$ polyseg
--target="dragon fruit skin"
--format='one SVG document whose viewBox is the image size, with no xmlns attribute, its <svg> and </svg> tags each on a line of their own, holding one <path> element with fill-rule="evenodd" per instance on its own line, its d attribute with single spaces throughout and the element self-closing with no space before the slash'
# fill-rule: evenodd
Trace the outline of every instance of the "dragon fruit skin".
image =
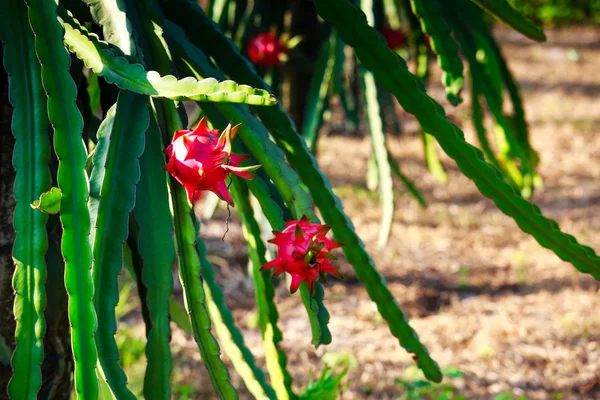
<svg viewBox="0 0 600 400">
<path fill-rule="evenodd" d="M 262 266 L 261 270 L 275 268 L 274 277 L 286 272 L 290 274 L 292 278 L 290 289 L 292 293 L 296 292 L 302 281 L 306 281 L 310 291 L 314 292 L 314 282 L 318 280 L 321 273 L 328 273 L 339 279 L 344 279 L 343 275 L 331 265 L 331 260 L 336 258 L 329 251 L 343 245 L 327 238 L 326 234 L 330 228 L 326 225 L 313 224 L 305 216 L 299 221 L 295 220 L 287 222 L 285 229 L 281 232 L 273 231 L 275 237 L 268 242 L 277 245 L 277 257 L 271 261 Z"/>
<path fill-rule="evenodd" d="M 253 179 L 252 172 L 261 166 L 253 166 L 243 167 L 239 164 L 248 160 L 249 156 L 231 153 L 231 143 L 240 127 L 228 125 L 219 136 L 219 130 L 208 130 L 206 119 L 204 117 L 194 130 L 182 130 L 175 132 L 172 142 L 164 151 L 168 158 L 168 162 L 164 169 L 170 173 L 173 177 L 185 187 L 189 200 L 192 204 L 200 198 L 202 191 L 207 190 L 211 191 L 224 201 L 232 205 L 232 200 L 225 181 L 228 175 L 232 173 L 244 179 Z"/>
<path fill-rule="evenodd" d="M 289 49 L 284 42 L 273 33 L 262 33 L 251 38 L 248 44 L 248 55 L 250 59 L 255 65 L 259 65 L 267 67 L 280 66 L 285 59 Z"/>
</svg>

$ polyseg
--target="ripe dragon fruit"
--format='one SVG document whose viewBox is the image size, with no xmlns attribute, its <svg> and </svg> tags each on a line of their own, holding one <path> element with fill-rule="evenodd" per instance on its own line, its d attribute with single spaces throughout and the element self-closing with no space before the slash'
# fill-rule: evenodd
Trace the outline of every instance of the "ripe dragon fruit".
<svg viewBox="0 0 600 400">
<path fill-rule="evenodd" d="M 405 45 L 406 43 L 406 37 L 403 31 L 399 30 L 395 30 L 388 27 L 382 27 L 378 29 L 385 39 L 387 44 L 390 49 L 395 50 Z"/>
<path fill-rule="evenodd" d="M 228 125 L 219 136 L 219 130 L 211 130 L 207 128 L 207 122 L 204 117 L 194 130 L 180 130 L 175 133 L 171 143 L 164 151 L 168 158 L 168 162 L 164 169 L 170 173 L 173 177 L 185 187 L 189 200 L 192 204 L 200 198 L 202 191 L 209 190 L 228 203 L 233 204 L 225 179 L 230 172 L 245 179 L 253 179 L 252 171 L 258 169 L 260 165 L 241 167 L 240 163 L 249 160 L 250 156 L 231 153 L 231 144 L 241 125 L 232 126 Z"/>
<path fill-rule="evenodd" d="M 248 44 L 248 55 L 250 59 L 255 65 L 259 65 L 267 67 L 279 66 L 286 60 L 290 47 L 280 38 L 275 35 L 276 34 L 271 32 L 269 33 L 262 33 L 251 38 Z"/>
<path fill-rule="evenodd" d="M 330 260 L 337 259 L 329 251 L 343 245 L 325 237 L 330 228 L 326 225 L 313 224 L 305 216 L 299 221 L 295 220 L 287 222 L 285 229 L 281 232 L 273 231 L 275 237 L 268 242 L 277 245 L 277 257 L 260 268 L 264 270 L 275 268 L 274 277 L 286 272 L 290 274 L 292 278 L 290 289 L 292 293 L 296 292 L 302 281 L 306 281 L 310 291 L 314 293 L 314 282 L 318 280 L 321 274 L 328 273 L 339 279 L 345 279 L 339 270 L 333 267 Z"/>
</svg>

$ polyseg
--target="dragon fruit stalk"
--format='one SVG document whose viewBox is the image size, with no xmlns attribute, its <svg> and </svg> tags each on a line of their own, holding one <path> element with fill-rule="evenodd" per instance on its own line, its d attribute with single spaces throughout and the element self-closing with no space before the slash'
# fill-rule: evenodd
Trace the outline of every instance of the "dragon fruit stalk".
<svg viewBox="0 0 600 400">
<path fill-rule="evenodd" d="M 245 179 L 251 179 L 255 177 L 250 172 L 258 169 L 260 165 L 242 167 L 240 163 L 249 160 L 250 156 L 231 153 L 231 144 L 241 125 L 232 126 L 228 125 L 219 136 L 219 130 L 208 130 L 206 121 L 204 117 L 194 130 L 180 130 L 175 133 L 171 143 L 164 151 L 168 158 L 168 162 L 164 169 L 170 173 L 173 177 L 185 187 L 189 200 L 192 204 L 200 198 L 202 191 L 209 190 L 231 205 L 232 201 L 225 179 L 231 173 Z"/>
<path fill-rule="evenodd" d="M 326 233 L 330 230 L 330 226 L 310 223 L 304 216 L 300 221 L 288 221 L 285 228 L 282 232 L 273 231 L 275 237 L 268 242 L 277 245 L 277 257 L 260 268 L 263 270 L 275 268 L 274 277 L 286 272 L 290 274 L 292 278 L 290 289 L 292 293 L 296 292 L 302 281 L 306 281 L 310 291 L 314 294 L 314 282 L 318 280 L 321 274 L 328 273 L 339 279 L 344 279 L 343 274 L 332 266 L 331 261 L 337 259 L 330 251 L 343 245 L 326 238 Z"/>
</svg>

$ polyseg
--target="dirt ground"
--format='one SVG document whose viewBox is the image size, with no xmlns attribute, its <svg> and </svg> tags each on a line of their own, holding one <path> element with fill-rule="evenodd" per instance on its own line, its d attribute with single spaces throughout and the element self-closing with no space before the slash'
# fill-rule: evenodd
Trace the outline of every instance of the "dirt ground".
<svg viewBox="0 0 600 400">
<path fill-rule="evenodd" d="M 324 136 L 319 146 L 319 159 L 382 274 L 386 277 L 390 288 L 424 343 L 442 367 L 455 366 L 464 376 L 447 381 L 468 399 L 488 399 L 507 392 L 532 399 L 600 399 L 600 310 L 599 284 L 536 243 L 476 190 L 475 185 L 459 172 L 451 159 L 441 156 L 450 178 L 445 186 L 435 181 L 425 166 L 421 143 L 414 118 L 402 113 L 404 134 L 390 139 L 390 148 L 406 175 L 415 180 L 430 204 L 424 211 L 405 192 L 400 182 L 396 182 L 396 209 L 390 243 L 381 251 L 376 246 L 380 213 L 377 196 L 366 189 L 365 180 L 370 144 L 367 139 L 332 135 Z M 533 198 L 546 215 L 558 221 L 561 228 L 600 252 L 600 106 L 600 29 L 582 28 L 547 31 L 548 41 L 543 44 L 534 43 L 500 26 L 496 33 L 523 92 L 533 146 L 543 157 L 539 169 L 545 185 Z M 323 369 L 322 357 L 328 353 L 346 354 L 358 360 L 358 366 L 350 369 L 344 399 L 397 399 L 404 391 L 395 378 L 410 379 L 412 360 L 393 337 L 349 265 L 342 260 L 338 264 L 349 279 L 346 283 L 329 282 L 326 289 L 326 304 L 331 315 L 332 344 L 315 349 L 310 344 L 310 330 L 299 296 L 290 296 L 282 286 L 278 291 L 277 302 L 290 368 L 297 389 L 306 384 L 310 373 L 317 374 Z M 221 242 L 225 210 L 219 210 L 214 221 L 206 223 L 203 230 L 228 298 L 248 344 L 261 364 L 265 362 L 258 327 L 249 328 L 253 309 L 252 289 L 245 273 L 246 262 L 239 225 L 233 217 L 226 242 Z M 469 141 L 475 143 L 467 102 L 453 110 L 443 99 L 443 91 L 435 77 L 431 92 L 464 127 Z M 179 379 L 199 385 L 197 362 L 179 365 Z M 184 351 L 196 347 L 178 331 L 172 339 Z M 197 398 L 210 398 L 208 383 L 204 386 Z M 245 396 L 240 379 L 232 369 L 233 380 Z"/>
</svg>

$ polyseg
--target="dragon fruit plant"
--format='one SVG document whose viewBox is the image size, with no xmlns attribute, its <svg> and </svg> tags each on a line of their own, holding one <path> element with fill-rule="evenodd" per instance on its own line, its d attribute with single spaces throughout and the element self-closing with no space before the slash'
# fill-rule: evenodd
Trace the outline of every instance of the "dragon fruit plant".
<svg viewBox="0 0 600 400">
<path fill-rule="evenodd" d="M 416 117 L 433 144 L 435 140 L 474 184 L 523 230 L 581 271 L 600 279 L 600 259 L 591 248 L 581 245 L 518 193 L 518 177 L 531 176 L 536 158 L 528 144 L 524 116 L 517 90 L 482 13 L 487 12 L 534 40 L 542 40 L 544 34 L 501 0 L 411 0 L 412 15 L 406 1 L 382 2 L 360 1 L 360 8 L 348 0 L 325 0 L 281 2 L 212 1 L 206 11 L 190 0 L 71 0 L 65 1 L 7 0 L 0 17 L 3 61 L 2 92 L 2 139 L 0 167 L 8 172 L 0 207 L 14 215 L 13 226 L 2 226 L 3 243 L 12 243 L 12 254 L 0 254 L 0 283 L 12 274 L 12 287 L 0 286 L 0 315 L 4 315 L 0 329 L 0 398 L 7 392 L 11 399 L 64 398 L 171 399 L 173 366 L 170 344 L 174 264 L 183 293 L 190 330 L 217 396 L 226 400 L 239 398 L 221 354 L 224 350 L 252 397 L 263 399 L 297 399 L 287 364 L 274 293 L 275 275 L 291 275 L 291 290 L 300 292 L 313 336 L 305 338 L 316 346 L 332 343 L 324 275 L 342 278 L 333 260 L 343 254 L 401 346 L 414 355 L 415 363 L 430 381 L 442 380 L 440 369 L 414 331 L 365 248 L 301 133 L 318 125 L 330 93 L 345 94 L 348 87 L 336 80 L 352 62 L 362 84 L 380 186 L 390 193 L 392 173 L 400 174 L 386 148 L 379 103 L 383 92 Z M 248 248 L 267 371 L 258 366 L 228 308 L 199 233 L 203 230 L 191 213 L 193 204 L 207 190 L 215 193 L 238 213 Z M 428 34 L 444 74 L 450 101 L 457 104 L 463 80 L 459 47 L 469 63 L 474 99 L 484 98 L 509 146 L 504 159 L 486 149 L 485 132 L 480 132 L 483 152 L 466 142 L 461 129 L 445 117 L 444 108 L 427 95 L 421 78 L 411 74 L 402 56 L 391 49 L 375 28 L 377 22 L 406 32 L 411 49 Z M 292 28 L 286 20 L 307 16 L 298 11 L 298 3 L 324 30 L 320 54 L 310 66 L 314 77 L 301 130 L 284 110 L 288 100 L 276 97 L 262 76 L 250 62 L 274 64 L 287 52 L 280 45 L 255 52 L 257 35 L 274 27 L 277 36 L 259 39 L 274 43 Z M 124 333 L 118 328 L 115 307 L 119 300 L 118 279 L 125 261 L 136 281 L 146 329 L 146 367 L 142 393 L 134 392 L 119 361 L 117 341 Z M 326 392 L 333 397 L 344 385 L 327 370 L 323 379 L 312 383 L 302 398 Z M 513 115 L 504 114 L 502 102 L 506 90 L 513 104 Z M 186 113 L 183 101 L 195 105 L 204 119 Z M 276 237 L 262 235 L 260 220 L 266 220 Z M 515 156 L 522 167 L 503 176 Z M 270 260 L 265 238 L 276 247 L 276 256 Z M 489 62 L 482 65 L 474 55 L 484 51 Z M 482 107 L 474 101 L 475 118 L 481 118 Z M 308 33 L 298 32 L 306 37 L 303 48 L 312 46 Z M 350 48 L 358 60 L 344 58 Z M 14 135 L 15 145 L 5 145 Z"/>
</svg>

